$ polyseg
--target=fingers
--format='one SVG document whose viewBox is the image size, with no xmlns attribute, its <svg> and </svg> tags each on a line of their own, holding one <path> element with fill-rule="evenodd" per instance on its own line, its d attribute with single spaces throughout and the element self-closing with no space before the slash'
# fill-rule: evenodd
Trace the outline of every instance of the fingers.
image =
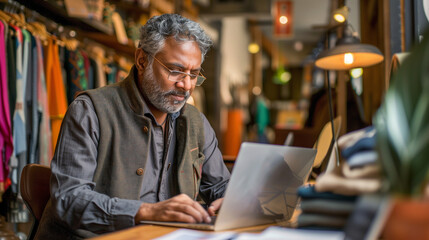
<svg viewBox="0 0 429 240">
<path fill-rule="evenodd" d="M 193 201 L 193 203 L 189 204 L 181 204 L 180 207 L 179 211 L 184 214 L 191 216 L 193 219 L 192 223 L 197 222 L 210 222 L 211 220 L 208 213 L 204 210 L 198 202 Z"/>
<path fill-rule="evenodd" d="M 179 222 L 192 223 L 196 223 L 197 221 L 194 217 L 186 213 L 184 213 L 180 211 L 171 211 L 166 214 L 164 219 L 161 221 L 172 221 Z"/>
<path fill-rule="evenodd" d="M 218 199 L 213 202 L 212 203 L 208 209 L 208 212 L 210 216 L 212 216 L 216 215 L 216 213 L 220 208 L 221 204 L 222 206 L 223 198 L 219 198 L 221 199 Z"/>
<path fill-rule="evenodd" d="M 197 202 L 193 200 L 186 195 L 182 194 L 177 196 L 177 197 L 181 203 L 183 203 L 182 207 L 182 212 L 191 216 L 195 219 L 196 222 L 205 222 L 210 223 L 211 219 L 209 215 L 201 205 Z"/>
<path fill-rule="evenodd" d="M 208 213 L 198 202 L 194 201 L 194 206 L 202 215 L 202 221 L 200 222 L 203 222 L 210 223 L 211 221 L 210 215 Z"/>
<path fill-rule="evenodd" d="M 143 203 L 140 208 L 135 218 L 136 222 L 140 220 L 170 221 L 176 221 L 192 223 L 201 222 L 210 222 L 211 220 L 209 215 L 204 209 L 198 202 L 194 201 L 185 194 L 181 194 L 172 198 L 168 200 L 156 203 L 151 204 L 147 203 Z"/>
<path fill-rule="evenodd" d="M 214 206 L 211 206 L 208 208 L 208 212 L 210 216 L 215 216 L 216 214 L 216 210 Z"/>
</svg>

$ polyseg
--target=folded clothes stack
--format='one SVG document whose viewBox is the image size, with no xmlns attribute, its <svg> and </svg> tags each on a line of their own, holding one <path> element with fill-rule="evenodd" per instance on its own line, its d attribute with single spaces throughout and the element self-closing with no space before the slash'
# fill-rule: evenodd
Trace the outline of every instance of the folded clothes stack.
<svg viewBox="0 0 429 240">
<path fill-rule="evenodd" d="M 375 149 L 375 138 L 376 132 L 375 128 L 371 126 L 366 128 L 349 133 L 343 136 L 338 139 L 338 145 L 341 150 L 342 159 L 343 157 L 349 166 L 353 168 L 361 167 L 370 164 L 375 164 L 377 160 L 378 155 Z"/>
<path fill-rule="evenodd" d="M 352 211 L 354 206 L 355 200 L 359 195 L 373 193 L 379 191 L 381 187 L 380 167 L 377 161 L 378 156 L 375 150 L 375 130 L 371 126 L 345 135 L 338 139 L 338 145 L 340 149 L 342 159 L 341 164 L 326 172 L 318 177 L 314 186 L 306 186 L 302 187 L 298 190 L 298 194 L 301 198 L 301 213 L 298 217 L 298 227 L 303 228 L 326 229 L 342 229 L 345 225 L 349 215 Z"/>
<path fill-rule="evenodd" d="M 298 189 L 298 196 L 301 197 L 301 213 L 298 217 L 297 224 L 298 228 L 316 229 L 337 230 L 343 229 L 349 216 L 352 212 L 356 201 L 356 196 L 349 196 L 326 192 L 317 192 L 314 186 L 310 185 L 303 186 Z"/>
<path fill-rule="evenodd" d="M 316 180 L 315 188 L 317 192 L 322 192 L 326 191 L 346 195 L 358 195 L 377 192 L 381 186 L 380 166 L 377 160 L 378 156 L 375 150 L 375 129 L 372 127 L 368 127 L 363 129 L 344 135 L 338 139 L 338 145 L 341 152 L 342 160 L 340 166 L 336 166 L 334 169 L 319 176 Z"/>
</svg>

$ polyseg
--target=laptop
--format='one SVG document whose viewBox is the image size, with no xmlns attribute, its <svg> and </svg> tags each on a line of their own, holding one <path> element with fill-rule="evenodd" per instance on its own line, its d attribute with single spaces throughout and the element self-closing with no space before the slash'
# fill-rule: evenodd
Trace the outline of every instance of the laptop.
<svg viewBox="0 0 429 240">
<path fill-rule="evenodd" d="M 241 146 L 235 164 L 224 198 L 222 205 L 216 218 L 212 223 L 199 223 L 195 224 L 175 222 L 145 221 L 140 222 L 143 224 L 148 224 L 217 231 L 287 221 L 292 217 L 294 211 L 298 201 L 297 188 L 306 182 L 310 173 L 316 153 L 315 149 L 256 143 L 243 142 Z"/>
</svg>

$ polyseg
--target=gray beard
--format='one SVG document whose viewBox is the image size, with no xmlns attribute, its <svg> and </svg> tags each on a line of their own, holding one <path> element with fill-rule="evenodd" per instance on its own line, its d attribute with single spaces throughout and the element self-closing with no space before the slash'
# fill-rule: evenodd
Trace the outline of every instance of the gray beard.
<svg viewBox="0 0 429 240">
<path fill-rule="evenodd" d="M 152 63 L 144 73 L 141 83 L 142 84 L 141 88 L 144 94 L 153 106 L 159 110 L 166 113 L 174 113 L 179 111 L 183 107 L 190 96 L 189 90 L 185 92 L 183 91 L 173 90 L 167 91 L 163 91 L 154 76 L 153 72 Z M 180 101 L 170 101 L 168 97 L 174 95 L 185 96 L 184 100 Z"/>
</svg>

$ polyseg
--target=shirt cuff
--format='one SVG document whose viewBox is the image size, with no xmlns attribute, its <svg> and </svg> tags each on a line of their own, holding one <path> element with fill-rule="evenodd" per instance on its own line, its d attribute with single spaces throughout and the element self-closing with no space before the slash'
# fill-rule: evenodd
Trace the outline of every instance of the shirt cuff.
<svg viewBox="0 0 429 240">
<path fill-rule="evenodd" d="M 112 231 L 115 231 L 123 229 L 128 228 L 135 225 L 135 217 L 142 203 L 141 201 L 135 200 L 130 200 L 115 198 L 113 198 L 114 204 L 112 210 L 112 216 L 114 216 L 114 226 L 112 226 Z"/>
</svg>

